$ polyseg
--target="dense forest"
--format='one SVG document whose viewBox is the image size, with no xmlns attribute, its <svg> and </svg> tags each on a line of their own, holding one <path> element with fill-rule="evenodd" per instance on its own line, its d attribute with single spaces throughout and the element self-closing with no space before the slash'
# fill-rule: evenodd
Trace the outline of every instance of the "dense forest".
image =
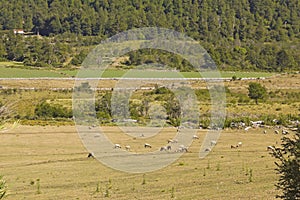
<svg viewBox="0 0 300 200">
<path fill-rule="evenodd" d="M 91 46 L 97 44 L 102 40 L 122 31 L 134 28 L 155 26 L 173 29 L 184 33 L 200 42 L 211 55 L 221 70 L 251 70 L 278 71 L 299 70 L 300 62 L 300 2 L 296 0 L 265 0 L 259 1 L 249 0 L 126 0 L 23 0 L 0 1 L 0 60 L 10 60 L 21 61 L 28 65 L 43 67 L 48 66 L 60 67 L 80 64 Z M 145 60 L 139 58 L 139 62 L 130 59 L 149 53 L 145 52 L 131 52 L 128 64 L 142 64 Z M 183 66 L 181 58 L 180 63 L 171 65 L 184 71 L 189 69 Z M 13 29 L 22 29 L 29 35 L 14 34 Z M 172 55 L 162 55 L 166 57 L 163 64 L 170 64 Z M 157 61 L 156 56 L 147 55 L 147 60 Z"/>
</svg>

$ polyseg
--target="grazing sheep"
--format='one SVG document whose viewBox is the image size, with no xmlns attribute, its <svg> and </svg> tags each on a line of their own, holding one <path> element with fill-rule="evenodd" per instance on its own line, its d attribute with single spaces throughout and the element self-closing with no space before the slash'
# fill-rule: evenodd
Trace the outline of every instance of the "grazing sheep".
<svg viewBox="0 0 300 200">
<path fill-rule="evenodd" d="M 126 151 L 130 151 L 131 147 L 128 145 L 125 146 Z"/>
<path fill-rule="evenodd" d="M 174 152 L 188 152 L 188 148 L 183 145 L 178 146 L 180 147 Z"/>
<path fill-rule="evenodd" d="M 289 133 L 288 131 L 284 130 L 282 130 L 282 134 L 285 135 Z"/>
<path fill-rule="evenodd" d="M 166 146 L 164 146 L 160 148 L 160 151 L 167 151 L 167 150 Z"/>
<path fill-rule="evenodd" d="M 231 145 L 231 149 L 233 149 L 237 148 L 242 147 L 242 142 L 238 142 L 237 145 Z"/>
<path fill-rule="evenodd" d="M 207 148 L 206 147 L 205 152 L 210 152 L 211 150 L 211 148 Z"/>
<path fill-rule="evenodd" d="M 170 143 L 177 143 L 179 141 L 175 139 L 168 139 L 167 142 Z"/>
<path fill-rule="evenodd" d="M 193 135 L 193 139 L 198 139 L 200 138 L 196 135 Z"/>
<path fill-rule="evenodd" d="M 180 147 L 175 151 L 178 152 L 188 152 L 188 149 L 185 147 Z"/>
<path fill-rule="evenodd" d="M 167 142 L 170 143 L 178 143 L 178 140 L 176 139 L 168 139 Z"/>
<path fill-rule="evenodd" d="M 144 144 L 144 148 L 152 148 L 152 146 L 150 144 L 146 143 Z"/>
<path fill-rule="evenodd" d="M 160 151 L 166 151 L 171 150 L 171 146 L 169 144 L 168 146 L 164 146 L 160 148 Z"/>
<path fill-rule="evenodd" d="M 243 130 L 247 131 L 251 128 L 250 125 L 249 127 L 247 127 Z"/>
<path fill-rule="evenodd" d="M 242 142 L 238 142 L 237 147 L 241 147 L 242 146 Z"/>
<path fill-rule="evenodd" d="M 268 132 L 265 130 L 262 132 L 265 134 Z"/>
<path fill-rule="evenodd" d="M 275 134 L 279 134 L 279 131 L 277 130 L 274 131 Z"/>
<path fill-rule="evenodd" d="M 119 144 L 115 144 L 114 147 L 116 149 L 120 149 L 121 147 L 121 145 Z"/>
<path fill-rule="evenodd" d="M 218 143 L 214 140 L 213 140 L 210 142 L 211 146 L 214 146 Z"/>
<path fill-rule="evenodd" d="M 87 157 L 90 158 L 95 158 L 94 154 L 91 152 L 90 152 Z"/>
<path fill-rule="evenodd" d="M 267 151 L 271 151 L 275 150 L 273 146 L 268 146 L 267 149 Z"/>
</svg>

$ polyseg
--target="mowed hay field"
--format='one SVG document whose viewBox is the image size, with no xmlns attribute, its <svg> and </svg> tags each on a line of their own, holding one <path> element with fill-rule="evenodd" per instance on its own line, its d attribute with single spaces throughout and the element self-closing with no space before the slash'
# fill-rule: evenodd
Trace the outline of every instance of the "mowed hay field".
<svg viewBox="0 0 300 200">
<path fill-rule="evenodd" d="M 105 166 L 93 158 L 87 158 L 88 153 L 81 142 L 74 126 L 24 126 L 20 125 L 14 129 L 0 134 L 1 145 L 0 152 L 0 174 L 3 174 L 8 186 L 8 195 L 6 199 L 117 199 L 238 199 L 275 199 L 276 191 L 274 185 L 278 178 L 276 174 L 274 160 L 266 149 L 266 146 L 280 144 L 281 135 L 274 135 L 274 129 L 267 129 L 267 134 L 263 134 L 263 129 L 252 129 L 247 132 L 243 130 L 224 130 L 221 134 L 220 138 L 210 154 L 202 160 L 198 158 L 199 149 L 205 135 L 205 130 L 198 130 L 199 140 L 195 140 L 189 149 L 190 152 L 186 153 L 171 165 L 157 171 L 143 174 L 131 174 L 118 171 Z M 176 128 L 165 128 L 159 135 L 146 139 L 132 138 L 122 133 L 118 127 L 102 127 L 112 141 L 121 145 L 130 144 L 133 152 L 152 151 L 149 149 L 145 150 L 143 146 L 145 142 L 152 144 L 152 150 L 157 150 L 162 144 L 166 144 L 165 140 L 175 134 Z M 242 147 L 231 150 L 230 145 L 235 145 L 239 142 L 243 142 Z"/>
</svg>

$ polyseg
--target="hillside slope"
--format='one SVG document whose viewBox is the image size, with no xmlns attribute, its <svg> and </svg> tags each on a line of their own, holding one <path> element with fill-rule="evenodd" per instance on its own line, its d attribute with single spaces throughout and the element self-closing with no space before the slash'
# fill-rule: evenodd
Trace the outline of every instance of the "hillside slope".
<svg viewBox="0 0 300 200">
<path fill-rule="evenodd" d="M 63 45 L 88 46 L 92 44 L 96 44 L 102 39 L 132 28 L 155 26 L 168 28 L 183 32 L 195 39 L 200 41 L 212 56 L 219 67 L 225 69 L 280 71 L 299 69 L 300 60 L 299 56 L 300 22 L 300 3 L 296 0 L 266 0 L 262 1 L 246 0 L 234 0 L 230 1 L 220 0 L 208 0 L 204 1 L 188 0 L 183 1 L 159 0 L 132 0 L 128 1 L 100 0 L 69 0 L 65 1 L 51 0 L 46 1 L 36 0 L 14 0 L 0 2 L 0 29 L 5 30 L 22 29 L 26 32 L 48 36 L 54 36 L 59 41 L 51 41 L 44 39 L 42 43 L 45 47 L 41 49 L 47 52 L 58 52 L 59 55 L 51 54 L 52 59 L 32 58 L 39 55 L 34 49 L 42 44 L 36 44 L 29 50 L 31 42 L 10 38 L 8 32 L 2 32 L 2 41 L 0 45 L 0 55 L 2 59 L 26 61 L 30 64 L 34 64 L 40 59 L 43 64 L 54 66 L 58 63 L 66 62 L 67 58 L 60 55 L 65 53 L 71 57 L 79 55 L 80 51 L 69 52 Z M 83 40 L 82 36 L 93 36 Z M 49 43 L 56 44 L 52 48 Z"/>
</svg>

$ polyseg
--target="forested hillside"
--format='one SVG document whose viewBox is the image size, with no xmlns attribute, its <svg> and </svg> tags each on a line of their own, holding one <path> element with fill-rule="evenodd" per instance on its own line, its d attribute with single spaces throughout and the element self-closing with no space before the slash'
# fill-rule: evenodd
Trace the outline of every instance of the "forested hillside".
<svg viewBox="0 0 300 200">
<path fill-rule="evenodd" d="M 197 40 L 206 48 L 220 68 L 226 70 L 236 69 L 241 70 L 256 70 L 275 71 L 298 70 L 300 65 L 300 4 L 298 0 L 189 0 L 73 0 L 11 0 L 9 1 L 0 1 L 0 26 L 1 32 L 0 55 L 1 59 L 24 61 L 27 65 L 40 66 L 63 66 L 63 63 L 70 65 L 78 65 L 87 53 L 87 46 L 94 45 L 103 39 L 111 36 L 119 32 L 133 28 L 155 26 L 168 28 L 183 32 Z M 43 36 L 36 40 L 36 38 L 13 34 L 12 29 L 22 29 L 26 32 Z M 131 60 L 128 64 L 141 64 Z M 151 57 L 147 56 L 148 62 Z"/>
</svg>

